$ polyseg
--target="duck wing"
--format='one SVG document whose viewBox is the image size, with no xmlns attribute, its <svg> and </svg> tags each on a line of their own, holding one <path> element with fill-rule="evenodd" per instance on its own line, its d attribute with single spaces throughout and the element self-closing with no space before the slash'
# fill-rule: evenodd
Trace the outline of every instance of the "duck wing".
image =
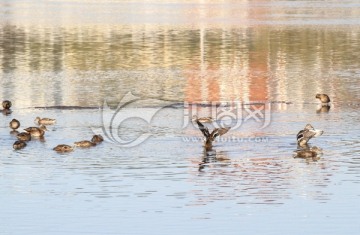
<svg viewBox="0 0 360 235">
<path fill-rule="evenodd" d="M 215 128 L 211 134 L 212 139 L 214 140 L 217 136 L 221 136 L 225 134 L 229 131 L 231 127 L 228 127 L 224 128 Z"/>
<path fill-rule="evenodd" d="M 304 129 L 306 130 L 301 130 L 297 135 L 297 142 L 300 143 L 305 141 L 306 144 L 311 138 L 320 136 L 321 134 L 322 136 L 323 131 L 319 130 L 312 130 Z"/>
<path fill-rule="evenodd" d="M 227 127 L 225 128 L 220 128 L 218 131 L 219 136 L 226 134 L 230 129 L 232 127 Z"/>
<path fill-rule="evenodd" d="M 209 139 L 210 135 L 208 128 L 203 125 L 199 120 L 196 120 L 197 123 L 200 130 L 207 139 L 208 137 Z"/>
<path fill-rule="evenodd" d="M 316 136 L 317 134 L 317 132 L 312 130 L 306 130 L 302 132 L 303 138 L 310 139 Z"/>
<path fill-rule="evenodd" d="M 304 134 L 304 130 L 302 130 L 298 132 L 297 136 L 297 140 L 299 140 L 303 138 L 304 137 L 303 132 Z"/>
</svg>

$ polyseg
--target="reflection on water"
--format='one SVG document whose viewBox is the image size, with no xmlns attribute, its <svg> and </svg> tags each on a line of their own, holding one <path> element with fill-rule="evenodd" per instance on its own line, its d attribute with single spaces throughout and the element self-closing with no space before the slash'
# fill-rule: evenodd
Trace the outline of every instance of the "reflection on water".
<svg viewBox="0 0 360 235">
<path fill-rule="evenodd" d="M 357 124 L 359 120 L 360 90 L 360 4 L 355 0 L 339 1 L 165 1 L 85 1 L 4 1 L 0 2 L 0 98 L 13 101 L 12 113 L 0 115 L 3 124 L 0 128 L 0 186 L 2 232 L 13 234 L 89 233 L 98 234 L 161 234 L 208 233 L 237 234 L 240 227 L 247 235 L 255 232 L 268 234 L 291 233 L 358 234 L 359 209 L 360 144 Z M 102 129 L 101 106 L 105 100 L 114 108 L 130 90 L 138 101 L 137 106 L 125 109 L 140 116 L 157 110 L 149 124 L 140 120 L 127 120 L 115 130 L 123 137 L 130 139 L 147 132 L 152 136 L 139 146 L 127 148 L 107 142 L 90 149 L 78 149 L 68 154 L 57 154 L 51 149 L 58 144 L 67 144 L 91 138 L 94 129 Z M 194 109 L 200 115 L 211 116 L 213 107 L 222 102 L 229 104 L 224 109 L 240 103 L 243 114 L 235 117 L 239 124 L 215 143 L 212 151 L 204 152 L 201 132 L 190 120 Z M 20 119 L 22 129 L 33 125 L 36 116 L 57 118 L 57 124 L 49 128 L 44 139 L 31 141 L 24 150 L 14 151 L 11 147 L 16 138 L 7 125 L 14 118 Z M 308 123 L 325 130 L 324 135 L 311 141 L 311 145 L 322 147 L 324 153 L 316 162 L 292 158 L 293 153 L 297 148 L 295 134 Z M 316 93 L 326 93 L 332 98 L 331 106 L 321 106 L 315 98 Z M 251 116 L 258 104 L 266 104 L 267 115 L 258 120 Z"/>
<path fill-rule="evenodd" d="M 133 91 L 145 97 L 153 97 L 166 100 L 195 102 L 199 101 L 240 100 L 245 101 L 272 100 L 313 102 L 313 93 L 326 92 L 337 102 L 359 102 L 358 85 L 354 86 L 353 80 L 359 78 L 359 28 L 346 26 L 328 27 L 293 27 L 287 26 L 265 27 L 261 26 L 251 27 L 182 27 L 117 26 L 108 27 L 92 26 L 39 26 L 16 24 L 6 21 L 0 25 L 0 44 L 2 84 L 5 89 L 1 92 L 2 97 L 16 99 L 20 107 L 58 105 L 64 104 L 71 105 L 96 106 L 102 103 L 102 99 L 111 97 L 115 103 L 128 91 Z"/>
</svg>

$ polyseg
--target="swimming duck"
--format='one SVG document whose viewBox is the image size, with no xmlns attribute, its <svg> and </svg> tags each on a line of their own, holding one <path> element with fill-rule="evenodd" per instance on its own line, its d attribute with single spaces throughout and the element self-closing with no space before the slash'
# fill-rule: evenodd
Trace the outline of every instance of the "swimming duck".
<svg viewBox="0 0 360 235">
<path fill-rule="evenodd" d="M 23 141 L 29 141 L 31 140 L 31 136 L 30 133 L 26 132 L 22 132 L 18 134 L 16 135 L 18 136 L 16 136 L 18 140 Z"/>
<path fill-rule="evenodd" d="M 97 144 L 87 140 L 85 140 L 83 141 L 74 142 L 74 144 L 76 147 L 80 147 L 85 148 L 91 147 L 96 145 Z"/>
<path fill-rule="evenodd" d="M 19 128 L 20 126 L 20 122 L 16 119 L 12 119 L 9 124 L 10 128 L 14 130 Z"/>
<path fill-rule="evenodd" d="M 94 135 L 91 140 L 91 142 L 96 143 L 96 144 L 102 142 L 104 140 L 102 136 L 99 134 L 98 135 Z"/>
<path fill-rule="evenodd" d="M 198 121 L 204 123 L 212 123 L 214 121 L 212 117 L 200 117 L 200 119 L 197 115 L 193 115 L 193 119 L 194 121 Z"/>
<path fill-rule="evenodd" d="M 320 100 L 323 106 L 324 105 L 329 105 L 330 101 L 330 99 L 328 95 L 324 94 L 316 94 L 316 98 Z"/>
<path fill-rule="evenodd" d="M 307 144 L 308 142 L 311 138 L 321 136 L 323 133 L 323 131 L 321 130 L 314 129 L 311 124 L 307 124 L 304 129 L 298 132 L 297 137 L 297 142 L 299 146 L 303 147 L 307 147 Z"/>
<path fill-rule="evenodd" d="M 231 127 L 221 128 L 216 128 L 210 133 L 207 127 L 206 127 L 198 120 L 196 120 L 197 123 L 200 130 L 203 134 L 205 137 L 205 144 L 204 146 L 206 151 L 210 151 L 212 148 L 212 143 L 215 139 L 218 135 L 219 136 L 223 135 L 229 131 Z"/>
<path fill-rule="evenodd" d="M 11 101 L 7 100 L 4 100 L 2 103 L 3 109 L 8 110 L 10 109 L 12 105 Z"/>
<path fill-rule="evenodd" d="M 36 137 L 40 137 L 44 136 L 45 131 L 47 131 L 47 128 L 45 126 L 41 125 L 40 127 L 29 127 L 25 129 L 24 130 L 29 133 L 31 134 L 29 135 Z"/>
<path fill-rule="evenodd" d="M 300 150 L 295 152 L 294 157 L 295 158 L 315 158 L 319 155 L 322 154 L 322 149 L 315 146 L 312 147 L 308 149 Z"/>
<path fill-rule="evenodd" d="M 16 151 L 17 150 L 24 148 L 27 144 L 23 141 L 15 141 L 13 145 L 13 147 Z"/>
<path fill-rule="evenodd" d="M 69 145 L 64 144 L 60 144 L 53 148 L 54 151 L 61 153 L 69 152 L 73 151 L 73 147 Z"/>
<path fill-rule="evenodd" d="M 41 125 L 51 125 L 56 123 L 56 119 L 47 118 L 43 118 L 37 117 L 35 119 L 35 123 Z"/>
</svg>

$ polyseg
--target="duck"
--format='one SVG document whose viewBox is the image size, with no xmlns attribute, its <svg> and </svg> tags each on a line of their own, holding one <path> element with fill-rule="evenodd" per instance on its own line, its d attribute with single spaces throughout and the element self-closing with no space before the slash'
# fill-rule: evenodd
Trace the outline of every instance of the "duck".
<svg viewBox="0 0 360 235">
<path fill-rule="evenodd" d="M 29 127 L 25 129 L 23 129 L 31 135 L 31 136 L 38 137 L 43 137 L 45 133 L 46 130 L 47 132 L 47 130 L 46 126 L 42 125 L 39 127 Z"/>
<path fill-rule="evenodd" d="M 35 119 L 35 123 L 41 125 L 52 125 L 56 123 L 56 119 L 47 118 L 43 118 L 37 117 Z"/>
<path fill-rule="evenodd" d="M 193 119 L 194 121 L 198 121 L 204 123 L 211 123 L 215 120 L 211 117 L 200 117 L 200 119 L 197 115 L 193 115 Z"/>
<path fill-rule="evenodd" d="M 20 126 L 20 122 L 16 119 L 12 119 L 9 124 L 10 128 L 14 130 L 18 129 Z"/>
<path fill-rule="evenodd" d="M 54 151 L 61 153 L 69 152 L 73 151 L 74 148 L 72 146 L 64 144 L 60 144 L 53 148 Z"/>
<path fill-rule="evenodd" d="M 212 149 L 212 143 L 218 135 L 219 136 L 226 134 L 229 131 L 231 127 L 220 128 L 216 128 L 210 133 L 207 127 L 206 127 L 198 120 L 196 120 L 198 127 L 205 137 L 205 142 L 204 146 L 206 151 L 211 151 Z"/>
<path fill-rule="evenodd" d="M 319 130 L 315 129 L 314 128 L 311 124 L 307 124 L 304 129 L 298 132 L 297 137 L 297 142 L 299 146 L 303 147 L 307 147 L 307 144 L 310 139 L 314 137 L 317 137 L 322 135 L 324 131 L 323 130 Z"/>
<path fill-rule="evenodd" d="M 8 100 L 4 100 L 2 103 L 3 109 L 5 110 L 9 110 L 11 108 L 12 104 L 12 102 Z"/>
<path fill-rule="evenodd" d="M 316 94 L 315 98 L 320 100 L 323 106 L 324 105 L 329 105 L 330 101 L 330 99 L 328 95 L 326 94 Z"/>
<path fill-rule="evenodd" d="M 19 150 L 25 147 L 26 147 L 27 144 L 23 141 L 19 140 L 14 142 L 13 147 L 15 150 Z"/>
<path fill-rule="evenodd" d="M 318 155 L 322 154 L 322 149 L 316 146 L 313 146 L 313 147 L 306 149 L 296 151 L 293 157 L 296 158 L 317 158 L 318 156 Z"/>
<path fill-rule="evenodd" d="M 85 140 L 82 141 L 74 142 L 74 144 L 76 147 L 80 147 L 85 148 L 91 147 L 96 145 L 97 144 L 91 141 Z"/>
<path fill-rule="evenodd" d="M 96 143 L 96 144 L 104 141 L 104 138 L 99 134 L 97 135 L 93 135 L 93 136 L 91 140 L 91 142 Z"/>
<path fill-rule="evenodd" d="M 31 139 L 31 134 L 27 132 L 22 132 L 16 135 L 16 136 L 18 140 L 23 141 L 30 141 Z"/>
</svg>

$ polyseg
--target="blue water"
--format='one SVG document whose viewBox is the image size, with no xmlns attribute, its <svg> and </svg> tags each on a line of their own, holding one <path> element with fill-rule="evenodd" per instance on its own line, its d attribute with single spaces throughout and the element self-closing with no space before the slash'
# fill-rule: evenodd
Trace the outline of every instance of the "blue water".
<svg viewBox="0 0 360 235">
<path fill-rule="evenodd" d="M 360 132 L 358 127 L 360 99 L 359 28 L 360 6 L 357 1 L 253 1 L 249 2 L 225 1 L 174 1 L 165 2 L 113 1 L 90 2 L 80 1 L 4 1 L 0 2 L 0 98 L 13 101 L 12 114 L 0 116 L 0 234 L 275 234 L 359 234 Z M 12 145 L 16 139 L 7 124 L 15 117 L 21 122 L 20 131 L 29 126 L 35 126 L 34 120 L 36 116 L 56 118 L 58 123 L 49 127 L 44 139 L 31 140 L 23 150 L 14 151 Z M 233 129 L 215 142 L 212 152 L 204 152 L 201 133 L 191 119 L 193 114 L 215 117 L 217 125 L 231 125 Z M 307 123 L 325 131 L 323 135 L 310 141 L 310 145 L 321 147 L 324 151 L 318 160 L 293 158 L 293 152 L 297 150 L 296 135 Z M 94 133 L 104 135 L 106 141 L 90 149 L 75 148 L 72 153 L 58 154 L 51 149 L 59 144 L 73 145 L 74 141 L 89 140 Z M 322 109 L 314 94 L 325 92 L 332 100 L 330 110 Z"/>
</svg>

